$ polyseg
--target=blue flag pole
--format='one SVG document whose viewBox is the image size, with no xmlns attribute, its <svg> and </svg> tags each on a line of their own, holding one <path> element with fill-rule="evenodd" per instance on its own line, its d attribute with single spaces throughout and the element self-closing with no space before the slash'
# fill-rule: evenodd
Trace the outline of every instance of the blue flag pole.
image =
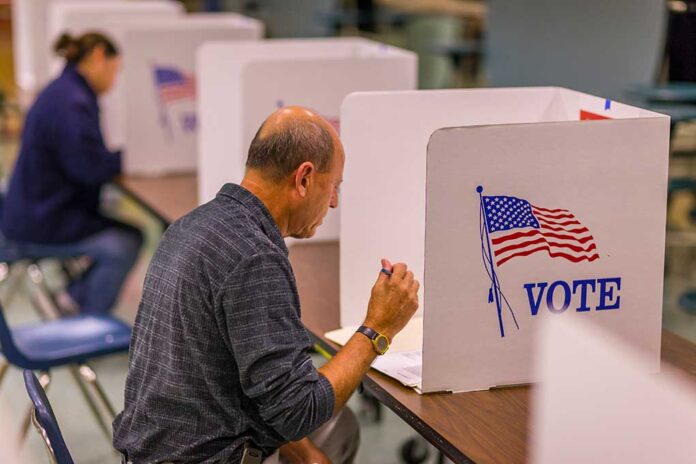
<svg viewBox="0 0 696 464">
<path fill-rule="evenodd" d="M 486 218 L 484 203 L 482 198 L 483 186 L 477 186 L 476 190 L 479 194 L 480 200 L 480 212 L 484 227 L 485 235 L 485 246 L 482 238 L 482 247 L 487 246 L 488 253 L 487 258 L 490 266 L 490 270 L 493 294 L 493 298 L 496 304 L 501 337 L 505 336 L 502 318 L 502 309 L 501 298 L 495 266 L 493 262 L 493 256 L 490 243 L 487 216 Z"/>
<path fill-rule="evenodd" d="M 159 116 L 159 120 L 160 124 L 167 134 L 167 135 L 170 140 L 174 137 L 172 125 L 170 119 L 169 113 L 166 107 L 166 105 L 162 98 L 160 90 L 160 83 L 157 74 L 159 68 L 156 63 L 152 63 L 151 68 L 153 72 L 154 81 L 156 93 L 156 99 Z"/>
</svg>

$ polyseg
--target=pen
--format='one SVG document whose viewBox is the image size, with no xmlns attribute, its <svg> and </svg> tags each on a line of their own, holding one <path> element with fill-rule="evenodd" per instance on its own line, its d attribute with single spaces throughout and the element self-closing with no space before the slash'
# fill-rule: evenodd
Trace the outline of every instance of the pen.
<svg viewBox="0 0 696 464">
<path fill-rule="evenodd" d="M 382 272 L 388 276 L 389 277 L 391 277 L 392 273 L 393 272 L 385 268 L 382 268 L 381 271 Z"/>
</svg>

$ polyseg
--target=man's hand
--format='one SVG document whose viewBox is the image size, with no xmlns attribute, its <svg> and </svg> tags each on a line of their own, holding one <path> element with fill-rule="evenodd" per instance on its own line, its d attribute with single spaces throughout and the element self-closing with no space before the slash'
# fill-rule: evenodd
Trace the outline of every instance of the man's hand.
<svg viewBox="0 0 696 464">
<path fill-rule="evenodd" d="M 307 438 L 295 442 L 291 442 L 279 448 L 281 459 L 288 464 L 331 464 L 331 462 L 325 454 Z"/>
<path fill-rule="evenodd" d="M 394 336 L 403 329 L 418 308 L 418 290 L 420 285 L 403 262 L 393 265 L 384 258 L 381 265 L 386 272 L 381 271 L 373 288 L 364 325 L 385 335 L 392 341 Z M 344 406 L 377 355 L 371 342 L 363 333 L 355 333 L 332 359 L 318 370 L 331 384 L 335 393 L 334 414 Z"/>
<path fill-rule="evenodd" d="M 414 277 L 413 272 L 407 269 L 406 265 L 402 263 L 392 264 L 386 259 L 382 259 L 382 268 L 392 273 L 390 277 L 382 270 L 373 288 L 364 325 L 386 335 L 391 341 L 396 334 L 402 330 L 417 310 L 418 306 L 418 292 L 420 284 Z"/>
</svg>

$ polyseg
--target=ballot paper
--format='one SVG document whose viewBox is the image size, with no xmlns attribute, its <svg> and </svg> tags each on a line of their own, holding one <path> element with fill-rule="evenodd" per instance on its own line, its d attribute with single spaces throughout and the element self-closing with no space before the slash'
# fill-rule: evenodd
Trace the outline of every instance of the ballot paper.
<svg viewBox="0 0 696 464">
<path fill-rule="evenodd" d="M 389 351 L 384 355 L 378 356 L 372 364 L 373 368 L 398 381 L 404 385 L 413 388 L 419 393 L 422 385 L 422 356 L 423 334 L 423 317 L 414 317 L 394 339 L 390 345 Z M 349 326 L 325 333 L 326 338 L 340 345 L 345 345 L 359 327 L 356 326 Z"/>
</svg>

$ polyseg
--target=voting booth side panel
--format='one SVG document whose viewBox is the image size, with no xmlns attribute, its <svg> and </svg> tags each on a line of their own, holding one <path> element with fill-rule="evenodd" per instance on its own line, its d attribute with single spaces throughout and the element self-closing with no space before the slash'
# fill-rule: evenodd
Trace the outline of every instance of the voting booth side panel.
<svg viewBox="0 0 696 464">
<path fill-rule="evenodd" d="M 668 117 L 525 124 L 443 129 L 434 133 L 428 147 L 425 264 L 425 306 L 423 362 L 423 391 L 470 391 L 534 381 L 531 369 L 532 348 L 539 323 L 548 318 L 589 321 L 614 333 L 649 355 L 651 372 L 659 371 L 669 132 Z"/>
<path fill-rule="evenodd" d="M 251 40 L 257 38 L 256 30 L 250 28 L 222 27 L 217 23 L 206 27 L 199 26 L 194 29 L 177 28 L 176 32 L 165 28 L 148 29 L 143 27 L 128 31 L 126 44 L 128 49 L 124 71 L 126 108 L 125 135 L 126 152 L 124 170 L 130 174 L 160 175 L 168 173 L 194 171 L 197 166 L 197 139 L 199 124 L 196 108 L 196 86 L 195 57 L 197 48 L 207 41 L 222 40 Z"/>
<path fill-rule="evenodd" d="M 553 324 L 544 324 L 535 351 L 535 368 L 540 384 L 533 389 L 530 416 L 529 461 L 537 464 L 621 462 L 648 462 L 691 463 L 696 455 L 696 445 L 692 431 L 696 429 L 696 391 L 691 383 L 667 369 L 658 376 L 646 373 L 642 354 L 595 325 L 565 322 L 562 318 L 553 318 Z"/>
<path fill-rule="evenodd" d="M 228 107 L 222 101 L 212 102 L 206 100 L 201 106 L 202 117 L 208 120 L 215 114 L 225 121 L 229 120 L 227 114 L 241 112 L 242 120 L 238 127 L 228 127 L 223 134 L 217 137 L 215 143 L 205 139 L 201 156 L 201 189 L 203 201 L 210 196 L 217 186 L 225 182 L 238 182 L 242 179 L 249 146 L 262 122 L 274 111 L 282 106 L 299 105 L 308 107 L 316 111 L 340 130 L 339 110 L 342 100 L 351 92 L 363 90 L 390 90 L 413 89 L 416 85 L 416 62 L 414 56 L 406 55 L 402 57 L 366 58 L 341 58 L 289 60 L 281 57 L 260 61 L 244 60 L 241 81 L 227 78 L 227 85 L 239 87 L 240 99 L 228 102 Z M 338 212 L 331 209 L 313 240 L 338 240 Z M 211 132 L 204 128 L 203 136 L 208 138 Z M 242 134 L 241 138 L 234 137 L 240 130 Z M 226 66 L 217 62 L 216 66 Z"/>
<path fill-rule="evenodd" d="M 381 257 L 386 257 L 395 262 L 404 261 L 422 284 L 424 253 L 426 149 L 430 135 L 441 127 L 540 121 L 557 119 L 563 108 L 556 101 L 560 88 L 528 88 L 524 89 L 473 89 L 401 92 L 370 92 L 356 93 L 346 98 L 341 109 L 343 142 L 346 152 L 345 178 L 341 196 L 341 326 L 357 325 L 361 323 Z M 421 303 L 418 314 L 424 310 L 421 289 Z"/>
<path fill-rule="evenodd" d="M 409 57 L 382 58 L 260 62 L 249 63 L 244 73 L 243 111 L 244 115 L 244 147 L 248 147 L 261 123 L 273 111 L 281 106 L 300 105 L 314 110 L 330 122 L 340 134 L 340 109 L 343 99 L 350 93 L 363 90 L 407 90 L 414 89 L 416 85 L 416 60 Z M 340 233 L 340 206 L 336 209 L 330 209 L 323 222 L 311 240 L 316 241 L 338 240 Z M 246 153 L 242 151 L 240 159 L 245 161 Z"/>
<path fill-rule="evenodd" d="M 32 91 L 35 85 L 38 50 L 36 36 L 45 30 L 45 11 L 41 12 L 39 3 L 35 0 L 16 1 L 11 8 L 14 68 L 15 82 L 23 91 Z"/>
<path fill-rule="evenodd" d="M 242 149 L 242 108 L 239 104 L 242 98 L 242 86 L 234 84 L 242 80 L 242 66 L 224 44 L 211 43 L 201 46 L 198 51 L 196 63 L 197 81 L 197 111 L 199 123 L 198 152 L 198 199 L 200 204 L 212 200 L 224 183 L 228 181 L 230 172 L 237 167 L 238 160 L 237 155 Z"/>
</svg>

